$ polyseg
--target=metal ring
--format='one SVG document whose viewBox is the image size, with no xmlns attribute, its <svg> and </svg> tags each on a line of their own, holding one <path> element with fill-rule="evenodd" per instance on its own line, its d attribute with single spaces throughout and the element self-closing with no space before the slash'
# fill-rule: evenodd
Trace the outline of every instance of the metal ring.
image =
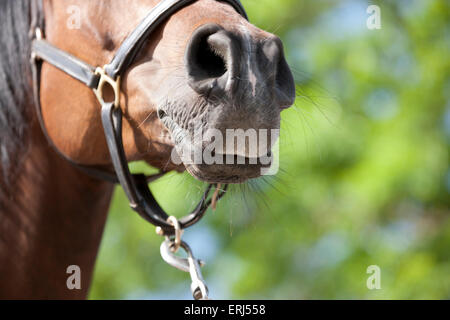
<svg viewBox="0 0 450 320">
<path fill-rule="evenodd" d="M 103 90 L 106 83 L 110 85 L 113 91 L 114 95 L 114 107 L 119 107 L 120 99 L 120 76 L 115 79 L 111 78 L 106 72 L 104 66 L 103 68 L 97 67 L 95 71 L 95 75 L 99 76 L 99 82 L 96 89 L 95 87 L 93 90 L 101 105 L 106 103 L 104 99 L 104 94 Z"/>
<path fill-rule="evenodd" d="M 210 300 L 208 294 L 208 290 L 204 282 L 199 281 L 197 282 L 193 282 L 191 287 L 193 298 L 196 300 Z"/>
<path fill-rule="evenodd" d="M 171 247 L 171 251 L 174 253 L 177 252 L 181 245 L 181 240 L 182 230 L 180 226 L 180 224 L 177 218 L 173 216 L 169 216 L 169 217 L 167 220 L 167 222 L 171 224 L 174 227 L 175 233 L 173 241 L 173 247 Z"/>
<path fill-rule="evenodd" d="M 43 33 L 41 29 L 42 28 L 37 27 L 35 31 L 35 39 L 38 40 L 42 40 L 43 38 Z"/>
</svg>

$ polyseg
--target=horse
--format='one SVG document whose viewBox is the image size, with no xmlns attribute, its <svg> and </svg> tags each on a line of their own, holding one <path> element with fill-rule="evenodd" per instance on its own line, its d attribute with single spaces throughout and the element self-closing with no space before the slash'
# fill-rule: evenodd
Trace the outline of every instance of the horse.
<svg viewBox="0 0 450 320">
<path fill-rule="evenodd" d="M 113 167 L 102 125 L 99 104 L 93 91 L 49 63 L 43 62 L 40 72 L 39 104 L 44 130 L 40 123 L 33 94 L 33 79 L 30 58 L 32 52 L 30 30 L 33 20 L 33 0 L 6 0 L 0 2 L 0 157 L 0 298 L 15 299 L 85 299 L 89 291 L 93 270 L 114 188 L 113 183 L 96 178 L 75 165 Z M 280 112 L 293 104 L 295 97 L 295 84 L 284 54 L 282 42 L 278 37 L 256 27 L 226 1 L 198 0 L 178 9 L 150 34 L 132 63 L 121 78 L 119 101 L 123 118 L 122 137 L 126 162 L 143 161 L 164 171 L 188 172 L 199 180 L 212 183 L 241 183 L 260 176 L 260 166 L 239 165 L 226 163 L 198 164 L 173 161 L 172 156 L 179 143 L 179 127 L 191 137 L 198 128 L 223 132 L 228 129 L 278 129 L 280 125 Z M 108 1 L 70 0 L 44 0 L 40 13 L 45 21 L 44 36 L 49 43 L 95 66 L 102 66 L 113 58 L 117 49 L 143 18 L 159 4 L 157 0 Z M 80 290 L 70 290 L 67 285 L 67 268 L 71 265 L 78 265 L 82 273 Z M 246 150 L 224 150 L 224 155 L 252 157 Z"/>
</svg>

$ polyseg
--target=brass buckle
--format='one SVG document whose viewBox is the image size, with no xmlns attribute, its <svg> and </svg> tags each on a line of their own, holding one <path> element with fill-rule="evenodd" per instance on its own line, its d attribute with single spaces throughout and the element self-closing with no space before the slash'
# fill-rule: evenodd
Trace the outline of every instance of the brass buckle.
<svg viewBox="0 0 450 320">
<path fill-rule="evenodd" d="M 103 96 L 103 91 L 105 83 L 107 83 L 112 87 L 114 94 L 114 107 L 119 107 L 120 99 L 120 77 L 119 77 L 115 80 L 108 75 L 107 74 L 104 67 L 103 68 L 99 67 L 97 67 L 94 73 L 100 77 L 99 82 L 97 88 L 94 88 L 93 90 L 97 98 L 102 105 L 106 103 Z"/>
</svg>

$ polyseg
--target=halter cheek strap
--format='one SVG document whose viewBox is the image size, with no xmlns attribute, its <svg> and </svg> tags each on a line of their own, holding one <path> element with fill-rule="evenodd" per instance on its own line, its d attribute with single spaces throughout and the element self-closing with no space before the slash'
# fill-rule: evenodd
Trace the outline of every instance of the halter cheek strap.
<svg viewBox="0 0 450 320">
<path fill-rule="evenodd" d="M 174 228 L 167 220 L 169 216 L 158 204 L 148 187 L 148 183 L 162 176 L 164 173 L 148 177 L 140 174 L 131 174 L 124 151 L 122 137 L 122 112 L 119 105 L 120 83 L 120 77 L 132 63 L 151 33 L 169 17 L 177 11 L 196 0 L 164 0 L 159 2 L 121 45 L 112 61 L 102 68 L 96 68 L 65 52 L 55 47 L 46 41 L 43 36 L 44 22 L 42 7 L 42 1 L 32 1 L 33 14 L 31 30 L 32 34 L 32 67 L 36 110 L 43 131 L 49 142 L 59 154 L 85 172 L 95 177 L 112 182 L 119 182 L 123 188 L 130 202 L 130 206 L 146 220 L 161 228 L 164 234 L 169 235 L 174 234 Z M 101 105 L 101 117 L 107 143 L 114 169 L 115 174 L 101 168 L 83 166 L 75 163 L 63 154 L 55 147 L 47 133 L 43 119 L 39 96 L 40 90 L 40 70 L 42 61 L 46 61 L 84 84 L 93 90 Z M 214 185 L 209 185 L 195 209 L 187 216 L 179 220 L 180 229 L 185 229 L 200 220 L 213 201 L 207 197 Z M 115 90 L 115 100 L 107 103 L 103 98 L 103 86 L 107 83 Z M 229 4 L 247 20 L 247 15 L 239 0 L 216 0 Z M 226 191 L 226 185 L 218 194 L 215 200 L 221 199 Z"/>
</svg>

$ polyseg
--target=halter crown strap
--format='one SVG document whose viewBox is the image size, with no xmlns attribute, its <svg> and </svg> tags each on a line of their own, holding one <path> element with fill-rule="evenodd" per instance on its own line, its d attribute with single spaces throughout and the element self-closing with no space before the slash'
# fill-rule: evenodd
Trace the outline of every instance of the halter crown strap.
<svg viewBox="0 0 450 320">
<path fill-rule="evenodd" d="M 79 168 L 95 177 L 114 182 L 118 181 L 123 188 L 130 202 L 130 206 L 146 220 L 161 228 L 166 235 L 174 234 L 174 227 L 167 220 L 168 216 L 156 201 L 148 187 L 148 177 L 130 172 L 124 151 L 122 137 L 122 112 L 119 106 L 120 77 L 132 63 L 150 34 L 165 20 L 183 7 L 195 2 L 195 0 L 164 0 L 159 2 L 121 45 L 112 61 L 103 68 L 95 68 L 75 57 L 55 47 L 43 39 L 44 20 L 42 10 L 42 0 L 32 1 L 33 10 L 32 31 L 34 33 L 32 47 L 32 66 L 34 82 L 34 92 L 38 117 L 43 131 L 49 142 L 57 152 L 72 163 L 73 161 L 64 156 L 54 145 L 48 135 L 42 118 L 39 95 L 40 73 L 40 63 L 37 59 L 43 60 L 58 68 L 93 89 L 102 107 L 102 122 L 108 147 L 116 175 L 111 178 L 111 173 L 95 168 L 74 164 Z M 211 204 L 211 199 L 207 200 L 213 185 L 209 185 L 195 209 L 187 216 L 179 220 L 180 227 L 184 229 L 194 224 L 201 219 L 207 209 Z M 115 88 L 116 98 L 114 102 L 104 102 L 102 88 L 106 81 Z M 216 0 L 229 4 L 247 20 L 247 15 L 239 0 Z M 218 193 L 217 200 L 226 193 L 226 187 Z"/>
</svg>

